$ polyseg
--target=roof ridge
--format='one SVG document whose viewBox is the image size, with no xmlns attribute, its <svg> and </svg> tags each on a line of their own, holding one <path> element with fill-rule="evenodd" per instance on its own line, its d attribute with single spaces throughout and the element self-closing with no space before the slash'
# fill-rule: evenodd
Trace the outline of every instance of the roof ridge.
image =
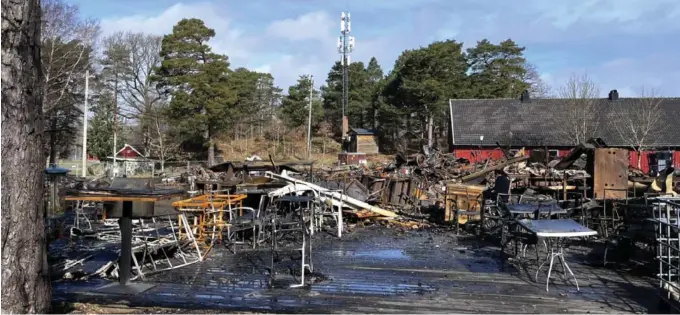
<svg viewBox="0 0 680 315">
<path fill-rule="evenodd" d="M 451 101 L 506 101 L 510 100 L 521 101 L 521 99 L 517 98 L 467 98 L 463 99 L 448 99 Z M 533 98 L 530 100 L 572 100 L 574 99 L 568 98 Z M 653 97 L 654 99 L 669 100 L 680 100 L 680 96 L 674 96 L 670 97 Z M 619 100 L 632 100 L 645 99 L 650 97 L 619 97 L 618 101 Z M 601 98 L 593 98 L 593 100 L 609 100 L 606 96 Z"/>
</svg>

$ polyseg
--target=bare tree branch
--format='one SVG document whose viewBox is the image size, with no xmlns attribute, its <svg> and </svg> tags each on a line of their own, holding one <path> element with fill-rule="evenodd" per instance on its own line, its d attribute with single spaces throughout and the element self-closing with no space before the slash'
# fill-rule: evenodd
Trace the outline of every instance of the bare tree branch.
<svg viewBox="0 0 680 315">
<path fill-rule="evenodd" d="M 134 119 L 140 129 L 140 133 L 143 137 L 145 155 L 149 154 L 152 138 L 155 134 L 156 116 L 154 108 L 157 102 L 161 101 L 165 95 L 158 92 L 155 83 L 151 79 L 154 69 L 161 61 L 159 53 L 161 48 L 162 37 L 143 33 L 119 32 L 111 35 L 104 39 L 103 43 L 104 49 L 104 58 L 101 62 L 110 68 L 108 77 L 116 76 L 108 80 L 115 80 L 118 98 L 120 102 L 119 110 L 125 113 L 124 117 Z"/>
<path fill-rule="evenodd" d="M 84 71 L 89 65 L 90 53 L 95 45 L 99 30 L 98 20 L 84 19 L 79 16 L 78 6 L 68 4 L 61 0 L 42 0 L 42 35 L 41 39 L 43 72 L 44 80 L 44 98 L 43 107 L 46 115 L 62 104 L 62 99 L 73 89 L 74 81 L 84 76 Z"/>
<path fill-rule="evenodd" d="M 522 79 L 523 82 L 527 82 L 530 86 L 529 91 L 532 98 L 547 98 L 551 97 L 551 89 L 542 79 L 535 65 L 527 62 L 524 67 L 526 71 Z"/>
<path fill-rule="evenodd" d="M 647 91 L 643 86 L 639 94 L 639 98 L 632 102 L 621 102 L 612 104 L 610 123 L 612 127 L 617 133 L 623 143 L 639 153 L 646 148 L 653 147 L 656 143 L 658 136 L 668 125 L 663 123 L 663 112 L 661 106 L 663 99 L 658 97 L 658 92 L 652 89 Z M 641 167 L 641 155 L 638 153 L 637 168 Z"/>
<path fill-rule="evenodd" d="M 556 115 L 559 120 L 557 125 L 561 134 L 568 139 L 574 145 L 582 143 L 595 136 L 599 127 L 598 105 L 599 89 L 591 79 L 585 74 L 580 76 L 576 75 L 572 75 L 563 86 L 558 89 L 558 96 L 565 101 L 561 104 L 561 108 L 555 110 L 560 114 Z"/>
<path fill-rule="evenodd" d="M 171 128 L 164 113 L 167 107 L 168 103 L 163 101 L 155 103 L 155 104 L 147 114 L 150 116 L 146 117 L 152 121 L 153 129 L 153 136 L 149 134 L 149 146 L 152 154 L 156 155 L 161 160 L 161 170 L 164 171 L 164 164 L 170 155 L 177 152 L 179 148 L 179 143 L 171 140 Z"/>
</svg>

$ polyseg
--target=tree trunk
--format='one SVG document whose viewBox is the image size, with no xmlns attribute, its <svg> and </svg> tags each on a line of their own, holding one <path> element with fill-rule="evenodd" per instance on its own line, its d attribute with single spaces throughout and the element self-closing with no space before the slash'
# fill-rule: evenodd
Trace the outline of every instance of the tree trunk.
<svg viewBox="0 0 680 315">
<path fill-rule="evenodd" d="M 641 162 L 642 156 L 642 152 L 641 150 L 637 150 L 637 164 L 636 164 L 638 169 L 641 169 Z"/>
<path fill-rule="evenodd" d="M 372 107 L 372 125 L 373 129 L 377 130 L 378 126 L 378 112 L 377 107 L 378 106 L 374 105 Z"/>
<path fill-rule="evenodd" d="M 212 136 L 209 141 L 208 154 L 208 165 L 209 167 L 215 165 L 215 147 L 213 139 L 212 140 Z"/>
<path fill-rule="evenodd" d="M 57 156 L 57 143 L 56 145 L 57 139 L 57 130 L 58 126 L 57 121 L 57 110 L 54 111 L 53 117 L 50 117 L 50 129 L 51 129 L 49 133 L 50 137 L 49 136 L 50 141 L 49 154 L 49 164 L 52 165 L 56 164 Z"/>
<path fill-rule="evenodd" d="M 428 118 L 427 126 L 428 128 L 428 149 L 433 147 L 433 130 L 434 124 L 433 119 L 433 115 L 430 114 Z"/>
<path fill-rule="evenodd" d="M 51 300 L 51 292 L 47 261 L 44 221 L 45 209 L 43 203 L 43 171 L 45 167 L 45 155 L 43 144 L 42 83 L 40 53 L 40 16 L 41 6 L 39 0 L 26 0 L 22 1 L 2 1 L 2 153 L 1 166 L 3 171 L 2 182 L 2 268 L 1 313 L 48 313 Z"/>
</svg>

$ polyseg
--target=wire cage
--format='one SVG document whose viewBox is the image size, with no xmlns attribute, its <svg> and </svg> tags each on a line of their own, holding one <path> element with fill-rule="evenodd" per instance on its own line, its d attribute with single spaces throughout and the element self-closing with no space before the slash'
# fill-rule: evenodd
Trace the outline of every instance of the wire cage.
<svg viewBox="0 0 680 315">
<path fill-rule="evenodd" d="M 655 197 L 652 202 L 653 214 L 653 220 L 655 224 L 656 250 L 656 256 L 658 264 L 658 271 L 657 276 L 659 280 L 659 286 L 661 301 L 664 306 L 669 307 L 672 313 L 680 313 L 680 208 L 680 197 Z"/>
</svg>

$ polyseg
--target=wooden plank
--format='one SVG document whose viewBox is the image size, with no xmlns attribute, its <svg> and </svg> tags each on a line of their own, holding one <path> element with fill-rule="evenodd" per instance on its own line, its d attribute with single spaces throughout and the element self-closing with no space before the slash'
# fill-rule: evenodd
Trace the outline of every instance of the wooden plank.
<svg viewBox="0 0 680 315">
<path fill-rule="evenodd" d="M 506 166 L 516 163 L 522 162 L 527 160 L 530 158 L 527 156 L 520 157 L 514 158 L 504 161 L 492 166 L 471 174 L 465 176 L 461 178 L 462 183 L 484 175 L 490 172 L 503 169 Z"/>
<path fill-rule="evenodd" d="M 594 151 L 593 192 L 595 199 L 610 199 L 627 199 L 629 154 L 628 149 L 615 148 L 596 148 Z"/>
</svg>

